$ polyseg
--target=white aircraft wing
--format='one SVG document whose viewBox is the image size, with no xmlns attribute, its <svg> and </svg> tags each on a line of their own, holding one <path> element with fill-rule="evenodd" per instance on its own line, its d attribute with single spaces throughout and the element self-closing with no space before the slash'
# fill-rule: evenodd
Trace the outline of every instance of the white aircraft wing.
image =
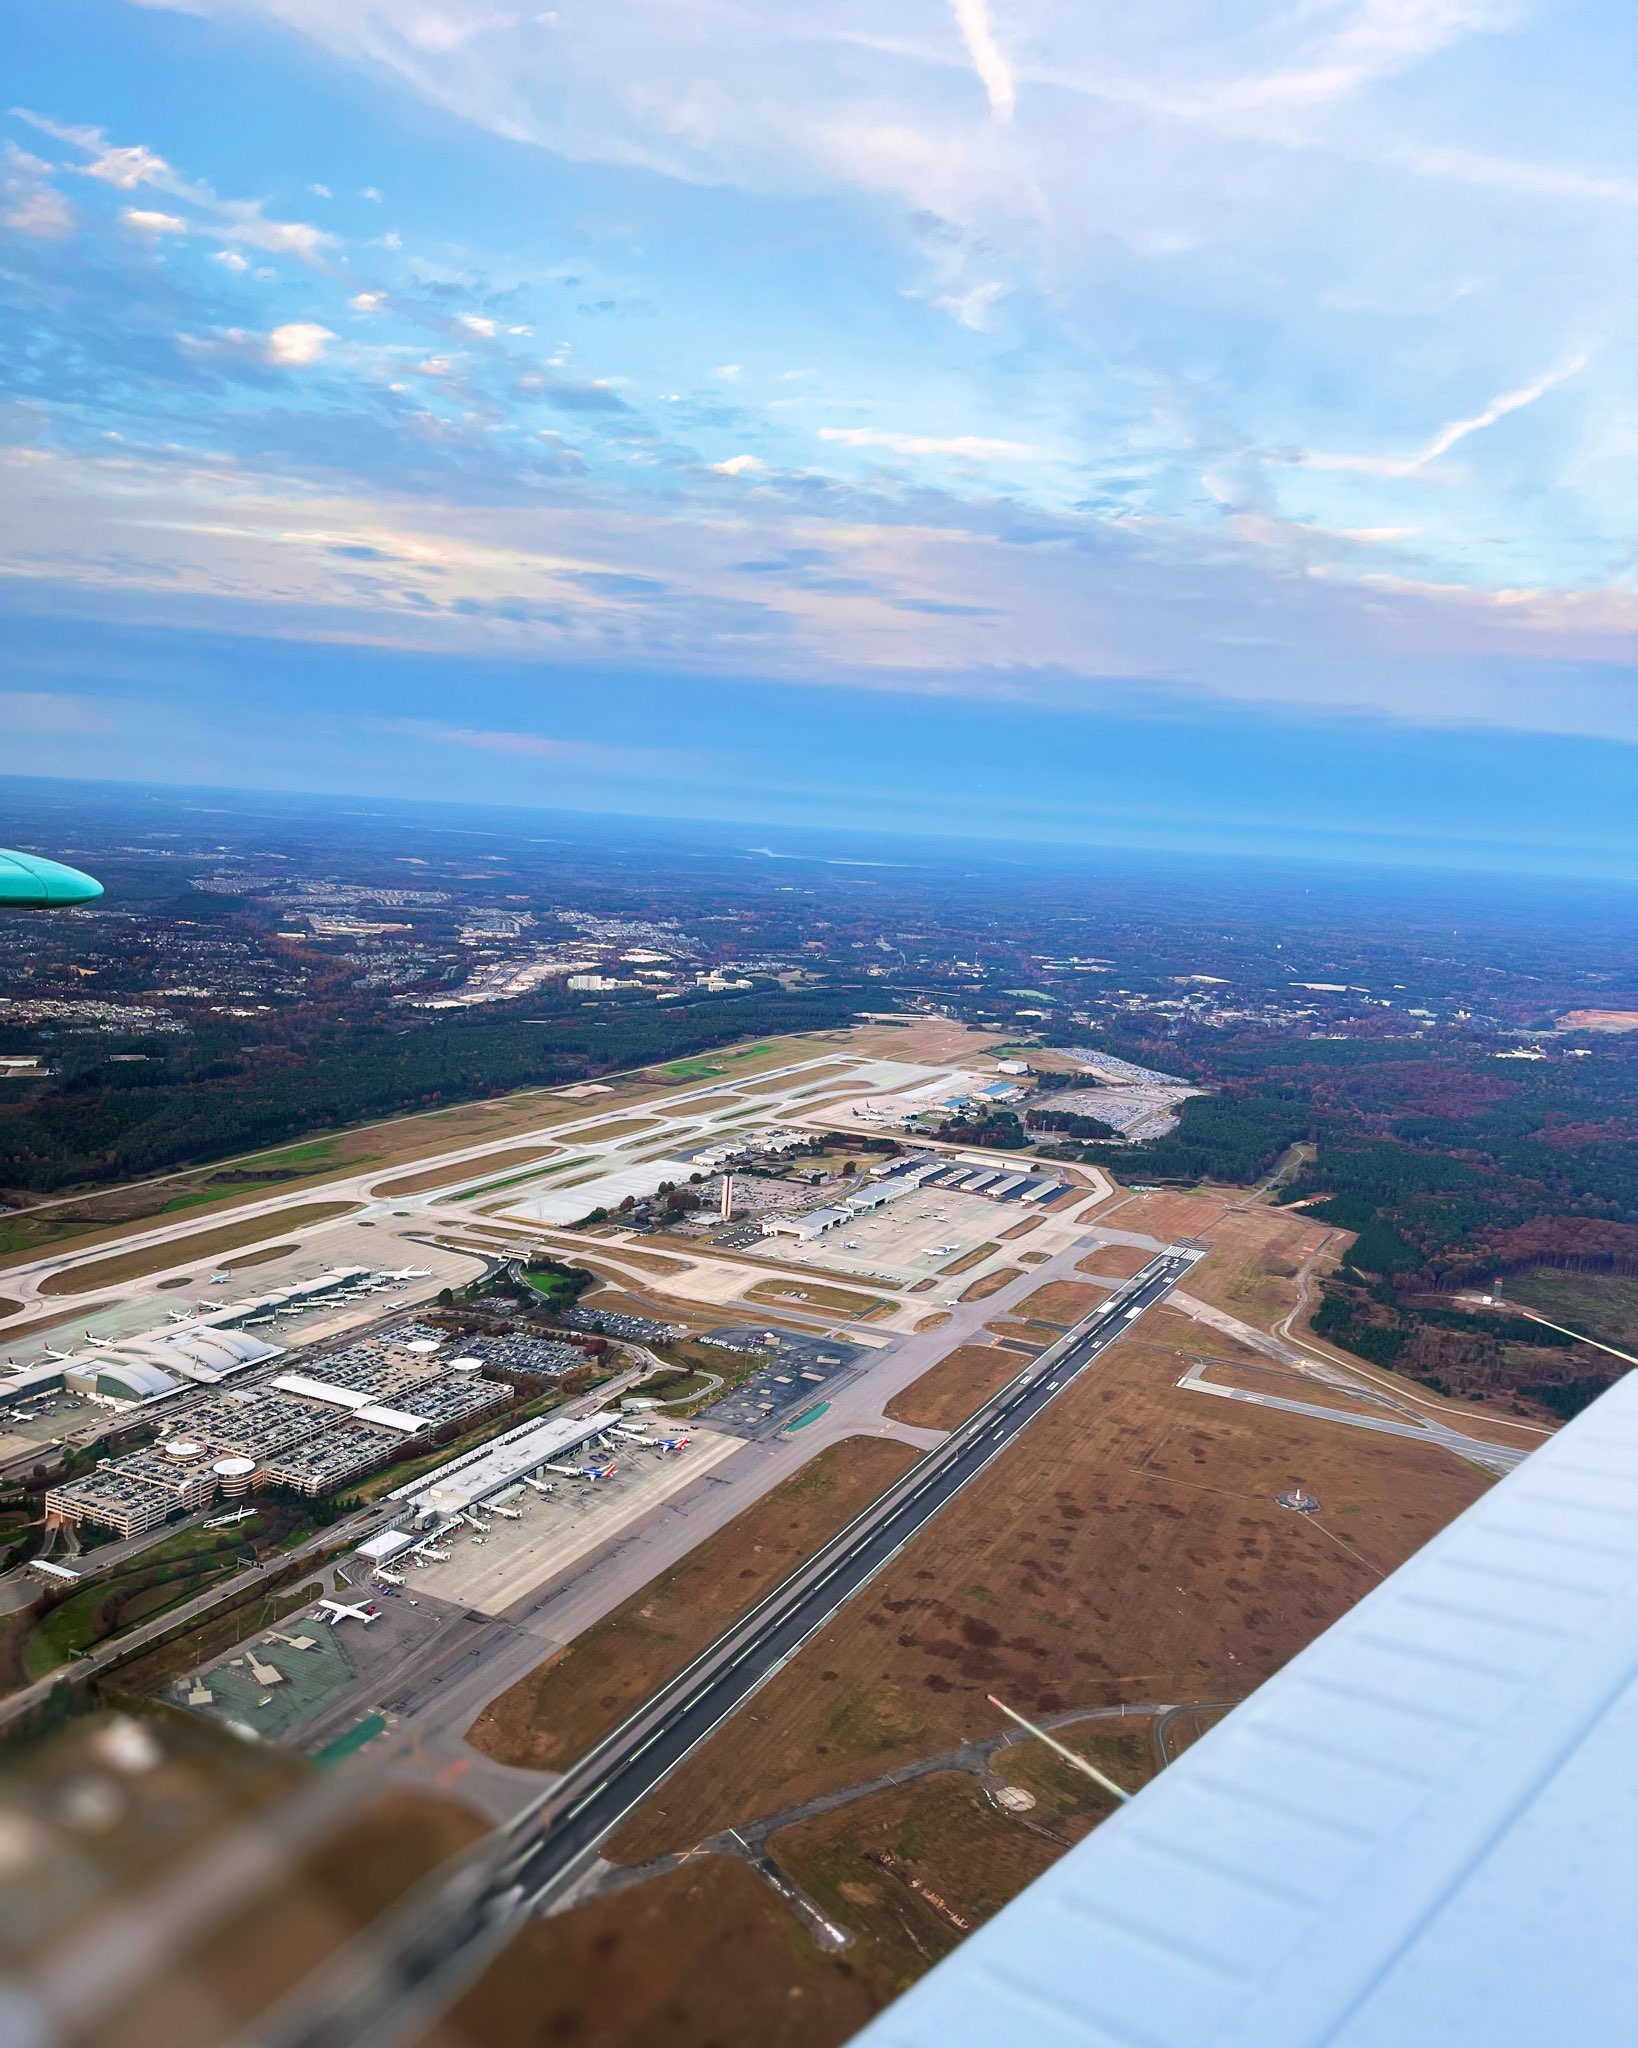
<svg viewBox="0 0 1638 2048">
<path fill-rule="evenodd" d="M 1445 2048 L 1530 2048 L 1634 2038 L 1634 1899 L 1638 1897 L 1638 1374 L 1633 1374 L 1532 1455 L 857 2037 L 861 2048 Z"/>
</svg>

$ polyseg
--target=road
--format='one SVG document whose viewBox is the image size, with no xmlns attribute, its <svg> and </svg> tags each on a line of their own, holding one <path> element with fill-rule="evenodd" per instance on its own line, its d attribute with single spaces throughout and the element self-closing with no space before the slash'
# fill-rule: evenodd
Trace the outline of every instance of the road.
<svg viewBox="0 0 1638 2048">
<path fill-rule="evenodd" d="M 592 1869 L 600 1846 L 631 1810 L 775 1674 L 954 1497 L 993 1462 L 1056 1397 L 1186 1274 L 1205 1248 L 1170 1246 L 1016 1378 L 578 1764 L 540 1803 L 453 1875 L 418 1891 L 302 1990 L 295 2005 L 257 2030 L 255 2040 L 282 2048 L 362 2048 L 392 2040 L 456 1994 L 531 1915 L 563 1897 Z"/>
</svg>

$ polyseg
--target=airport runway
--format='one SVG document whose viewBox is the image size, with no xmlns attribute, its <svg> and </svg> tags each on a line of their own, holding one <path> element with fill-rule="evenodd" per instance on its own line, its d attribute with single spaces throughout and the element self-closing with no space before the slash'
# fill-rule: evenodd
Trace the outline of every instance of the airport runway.
<svg viewBox="0 0 1638 2048">
<path fill-rule="evenodd" d="M 411 1898 L 383 1924 L 381 1942 L 362 1942 L 339 1970 L 321 1972 L 299 2009 L 256 2035 L 269 2048 L 363 2048 L 388 2041 L 457 1993 L 528 1918 L 564 1896 L 594 1864 L 599 1846 L 635 1806 L 768 1680 L 955 1495 L 990 1464 L 1061 1392 L 1184 1276 L 1206 1248 L 1177 1245 L 1158 1255 L 991 1401 L 639 1710 L 555 1786 L 546 1801 L 456 1874 Z"/>
</svg>

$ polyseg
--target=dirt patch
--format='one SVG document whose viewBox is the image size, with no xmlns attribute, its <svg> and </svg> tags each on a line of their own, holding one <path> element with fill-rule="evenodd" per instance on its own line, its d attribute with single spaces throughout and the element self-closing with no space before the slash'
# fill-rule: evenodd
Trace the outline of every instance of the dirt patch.
<svg viewBox="0 0 1638 2048">
<path fill-rule="evenodd" d="M 742 1612 L 897 1479 L 920 1455 L 910 1446 L 863 1436 L 829 1446 L 803 1471 L 786 1481 L 485 1709 L 467 1739 L 503 1763 L 559 1770 L 573 1762 Z"/>
<path fill-rule="evenodd" d="M 40 1295 L 80 1294 L 145 1276 L 195 1259 L 208 1259 L 286 1230 L 301 1229 L 351 1213 L 362 1205 L 354 1202 L 319 1202 L 283 1210 L 272 1216 L 248 1219 L 157 1245 L 89 1261 L 43 1279 L 39 1284 Z"/>
<path fill-rule="evenodd" d="M 919 1428 L 954 1429 L 1020 1371 L 1022 1362 L 1017 1354 L 998 1346 L 975 1344 L 958 1347 L 886 1404 L 884 1413 L 891 1418 Z"/>
<path fill-rule="evenodd" d="M 416 2048 L 488 2048 L 488 2044 L 577 2044 L 594 2048 L 832 2048 L 858 2031 L 887 2001 L 892 1987 L 876 1985 L 849 1957 L 822 1957 L 769 1886 L 737 1858 L 705 1857 L 639 1887 L 530 1925 L 468 1994 L 416 2044 Z"/>
<path fill-rule="evenodd" d="M 1032 1266 L 1048 1262 L 1051 1256 L 1047 1253 L 1036 1251 L 1019 1254 L 1019 1263 L 1023 1266 Z"/>
<path fill-rule="evenodd" d="M 1057 1280 L 1037 1290 L 1018 1305 L 1017 1313 L 1022 1319 L 1048 1323 L 1066 1329 L 1083 1320 L 1108 1295 L 1104 1288 Z"/>
<path fill-rule="evenodd" d="M 1486 1476 L 1434 1447 L 1185 1393 L 1174 1384 L 1188 1359 L 1167 1341 L 1125 1337 L 1043 1411 L 1027 1434 L 974 1481 L 721 1732 L 664 1784 L 613 1840 L 613 1855 L 636 1859 L 959 1743 L 991 1724 L 990 1691 L 1029 1714 L 1140 1700 L 1219 1700 L 1243 1697 L 1486 1489 Z M 1273 1496 L 1300 1483 L 1323 1503 L 1315 1518 L 1290 1516 Z"/>
<path fill-rule="evenodd" d="M 925 1333 L 944 1326 L 952 1319 L 948 1311 L 938 1311 L 918 1319 L 914 1326 L 916 1333 Z"/>
<path fill-rule="evenodd" d="M 8 1318 L 21 1312 L 24 1306 L 21 1302 L 7 1298 L 0 1298 L 0 1320 Z"/>
<path fill-rule="evenodd" d="M 859 1294 L 818 1282 L 810 1283 L 794 1280 L 767 1280 L 757 1282 L 744 1291 L 744 1299 L 764 1305 L 805 1304 L 838 1311 L 862 1320 L 869 1314 L 893 1306 L 876 1296 Z"/>
<path fill-rule="evenodd" d="M 1004 1267 L 985 1275 L 977 1280 L 962 1293 L 960 1299 L 965 1302 L 986 1300 L 1022 1276 L 1022 1269 L 1017 1267 Z"/>
<path fill-rule="evenodd" d="M 999 1250 L 999 1244 L 992 1241 L 975 1246 L 940 1269 L 940 1277 L 958 1274 L 971 1268 Z"/>
<path fill-rule="evenodd" d="M 223 1271 L 236 1271 L 272 1262 L 299 1250 L 299 1246 L 295 1241 L 266 1247 L 223 1261 Z"/>
<path fill-rule="evenodd" d="M 1039 1227 L 1043 1219 L 1038 1216 L 1029 1216 L 1001 1234 L 1003 1241 L 1010 1241 L 1023 1237 Z"/>
<path fill-rule="evenodd" d="M 1116 1279 L 1128 1278 L 1140 1270 L 1155 1255 L 1137 1247 L 1118 1244 L 1101 1245 L 1087 1257 L 1076 1263 L 1078 1272 Z"/>
<path fill-rule="evenodd" d="M 378 1198 L 395 1198 L 427 1192 L 464 1181 L 480 1179 L 490 1173 L 503 1174 L 510 1169 L 520 1168 L 559 1154 L 564 1148 L 552 1144 L 509 1149 L 462 1162 L 429 1169 L 375 1185 L 370 1192 Z"/>
<path fill-rule="evenodd" d="M 99 2048 L 205 2048 L 234 2037 L 321 1960 L 373 1919 L 411 1884 L 487 1832 L 487 1825 L 467 1809 L 417 1793 L 387 1794 L 301 1859 L 285 1879 L 250 1902 L 134 1997 L 97 2034 Z"/>
</svg>

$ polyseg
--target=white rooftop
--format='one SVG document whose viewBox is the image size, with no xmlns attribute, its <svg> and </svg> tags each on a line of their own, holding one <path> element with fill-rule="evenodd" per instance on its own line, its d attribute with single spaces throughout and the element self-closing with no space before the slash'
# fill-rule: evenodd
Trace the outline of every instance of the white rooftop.
<svg viewBox="0 0 1638 2048">
<path fill-rule="evenodd" d="M 1638 1895 L 1638 1375 L 1629 1375 L 1489 1492 L 857 2037 L 868 2048 L 1410 2048 L 1467 2048 L 1632 2038 L 1632 1899 Z"/>
<path fill-rule="evenodd" d="M 418 1513 L 449 1517 L 465 1512 L 467 1508 L 612 1427 L 621 1418 L 615 1413 L 601 1412 L 583 1417 L 551 1416 L 529 1427 L 510 1432 L 475 1453 L 469 1453 L 393 1494 L 393 1498 L 410 1497 Z"/>
</svg>

